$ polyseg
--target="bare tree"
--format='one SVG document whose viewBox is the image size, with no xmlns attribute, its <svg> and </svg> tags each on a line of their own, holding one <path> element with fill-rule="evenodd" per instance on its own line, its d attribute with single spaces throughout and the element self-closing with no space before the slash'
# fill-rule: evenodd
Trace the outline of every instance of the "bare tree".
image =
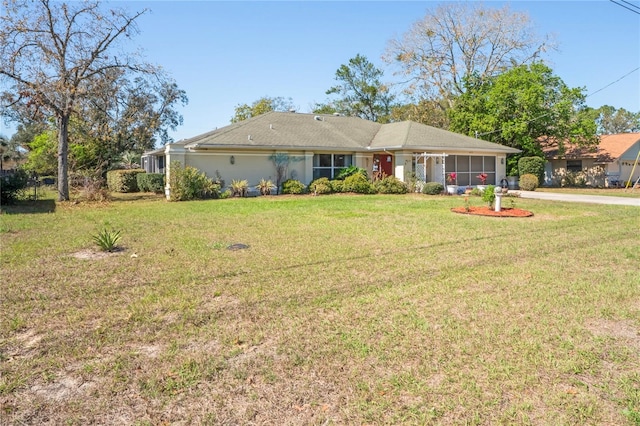
<svg viewBox="0 0 640 426">
<path fill-rule="evenodd" d="M 447 2 L 431 11 L 421 20 L 415 23 L 403 37 L 389 41 L 384 59 L 389 63 L 397 63 L 401 69 L 400 73 L 406 77 L 406 92 L 429 99 L 438 100 L 443 99 L 451 101 L 454 97 L 464 92 L 464 77 L 473 74 L 490 77 L 516 66 L 532 62 L 547 50 L 554 47 L 554 43 L 547 37 L 541 38 L 537 36 L 527 14 L 510 11 L 508 6 L 498 9 L 489 9 L 475 2 Z"/>
<path fill-rule="evenodd" d="M 135 57 L 119 52 L 120 43 L 137 33 L 136 21 L 146 10 L 130 14 L 121 9 L 104 10 L 98 1 L 62 3 L 45 0 L 5 0 L 3 13 L 0 17 L 0 78 L 8 80 L 10 87 L 2 93 L 2 99 L 7 108 L 18 110 L 23 114 L 55 119 L 58 135 L 58 201 L 69 200 L 68 168 L 69 132 L 69 122 L 79 103 L 91 96 L 93 84 L 114 69 L 147 73 L 157 72 L 153 66 L 136 62 Z"/>
</svg>

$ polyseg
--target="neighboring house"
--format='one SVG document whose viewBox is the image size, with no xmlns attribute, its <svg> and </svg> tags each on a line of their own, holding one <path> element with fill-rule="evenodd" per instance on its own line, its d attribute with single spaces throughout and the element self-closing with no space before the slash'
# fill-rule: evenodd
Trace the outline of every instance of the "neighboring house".
<svg viewBox="0 0 640 426">
<path fill-rule="evenodd" d="M 598 187 L 610 187 L 621 186 L 630 180 L 634 183 L 640 175 L 640 164 L 634 168 L 640 149 L 640 133 L 622 133 L 624 134 L 601 135 L 598 145 L 592 148 L 586 148 L 571 144 L 565 144 L 564 152 L 559 152 L 557 143 L 551 143 L 542 148 L 546 158 L 545 185 L 561 186 L 574 184 Z"/>
<path fill-rule="evenodd" d="M 163 148 L 145 153 L 142 160 L 143 167 L 149 172 L 170 173 L 171 164 L 177 161 L 184 166 L 192 166 L 212 177 L 220 176 L 228 184 L 233 180 L 248 180 L 250 185 L 256 185 L 260 179 L 277 180 L 274 157 L 288 159 L 284 179 L 291 178 L 307 184 L 319 177 L 333 178 L 341 169 L 352 165 L 363 168 L 372 176 L 376 173 L 395 176 L 403 181 L 414 175 L 420 180 L 445 183 L 445 174 L 456 172 L 458 185 L 476 185 L 481 182 L 476 176 L 485 172 L 488 176 L 487 183 L 494 184 L 506 176 L 506 155 L 520 152 L 516 149 L 409 121 L 382 124 L 354 117 L 288 112 L 270 112 L 195 137 L 167 145 Z"/>
</svg>

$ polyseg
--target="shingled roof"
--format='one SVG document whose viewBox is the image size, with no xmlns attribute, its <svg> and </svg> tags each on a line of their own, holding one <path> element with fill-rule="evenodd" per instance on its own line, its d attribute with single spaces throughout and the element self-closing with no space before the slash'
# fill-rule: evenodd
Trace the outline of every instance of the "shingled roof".
<svg viewBox="0 0 640 426">
<path fill-rule="evenodd" d="M 640 133 L 620 133 L 622 134 L 601 135 L 598 145 L 593 147 L 584 147 L 576 144 L 564 143 L 564 152 L 560 154 L 557 142 L 550 141 L 549 144 L 543 147 L 544 154 L 547 159 L 595 159 L 597 163 L 610 163 L 619 159 L 625 153 L 636 143 L 640 141 Z"/>
<path fill-rule="evenodd" d="M 410 149 L 415 150 L 480 151 L 510 153 L 520 152 L 515 149 L 410 121 L 382 124 L 358 118 L 323 114 L 313 114 L 282 112 L 269 112 L 177 143 L 193 149 L 222 148 L 232 148 L 249 149 L 256 148 L 334 150 L 364 151 L 385 149 L 390 150 Z"/>
</svg>

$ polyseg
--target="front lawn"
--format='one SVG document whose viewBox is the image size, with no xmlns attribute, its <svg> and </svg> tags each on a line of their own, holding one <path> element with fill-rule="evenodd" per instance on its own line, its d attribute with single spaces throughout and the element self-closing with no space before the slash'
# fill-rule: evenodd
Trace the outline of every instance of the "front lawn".
<svg viewBox="0 0 640 426">
<path fill-rule="evenodd" d="M 0 399 L 2 424 L 451 424 L 640 424 L 640 290 L 637 207 L 573 204 L 516 198 L 516 206 L 534 212 L 531 218 L 495 218 L 454 214 L 449 209 L 463 204 L 463 197 L 334 195 L 330 196 L 285 196 L 169 203 L 156 196 L 98 204 L 47 203 L 9 208 L 0 217 L 1 264 L 0 313 Z M 91 237 L 104 229 L 121 230 L 121 251 L 99 257 Z M 247 249 L 227 250 L 231 244 L 247 244 Z"/>
</svg>

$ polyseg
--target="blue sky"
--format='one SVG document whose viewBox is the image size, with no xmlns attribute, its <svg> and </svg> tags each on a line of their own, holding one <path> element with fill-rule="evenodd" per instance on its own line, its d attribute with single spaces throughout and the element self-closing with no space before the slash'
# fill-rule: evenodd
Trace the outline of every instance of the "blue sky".
<svg viewBox="0 0 640 426">
<path fill-rule="evenodd" d="M 386 72 L 384 80 L 394 82 L 393 69 L 381 60 L 389 40 L 401 36 L 430 9 L 442 2 L 431 1 L 242 1 L 121 1 L 114 4 L 135 11 L 148 7 L 151 11 L 138 20 L 141 34 L 132 40 L 144 53 L 147 61 L 163 66 L 187 93 L 189 104 L 179 109 L 184 118 L 184 125 L 170 135 L 176 140 L 191 137 L 229 124 L 237 104 L 251 103 L 263 96 L 291 98 L 298 111 L 309 112 L 314 103 L 327 101 L 325 91 L 333 85 L 336 69 L 360 53 Z M 554 33 L 560 49 L 545 58 L 556 74 L 571 87 L 585 87 L 588 94 L 600 89 L 640 66 L 640 16 L 609 1 L 485 1 L 486 7 L 501 7 L 507 2 L 513 10 L 528 12 L 540 34 Z M 636 71 L 620 81 L 586 99 L 589 106 L 596 107 L 606 104 L 636 112 L 640 111 L 640 71 Z M 11 134 L 13 130 L 4 128 L 0 133 Z M 640 1 L 632 0 L 633 4 L 640 6 Z"/>
</svg>

